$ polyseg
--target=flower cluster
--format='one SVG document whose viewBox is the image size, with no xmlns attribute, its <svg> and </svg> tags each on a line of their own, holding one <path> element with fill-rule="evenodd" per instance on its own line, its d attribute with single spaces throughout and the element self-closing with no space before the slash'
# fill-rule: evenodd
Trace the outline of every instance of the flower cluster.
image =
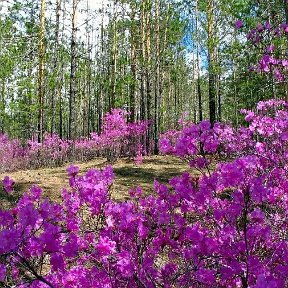
<svg viewBox="0 0 288 288">
<path fill-rule="evenodd" d="M 134 157 L 142 155 L 144 152 L 142 148 L 141 136 L 145 135 L 148 130 L 148 121 L 140 121 L 133 123 L 129 123 L 126 119 L 129 113 L 120 109 L 113 109 L 111 112 L 106 114 L 103 120 L 102 133 L 100 134 L 98 139 L 101 147 L 103 147 L 106 155 L 108 155 L 108 160 L 112 160 L 116 159 L 121 155 L 128 155 Z"/>
<path fill-rule="evenodd" d="M 26 150 L 26 154 L 29 160 L 29 166 L 32 167 L 53 166 L 57 166 L 62 164 L 67 158 L 68 153 L 71 145 L 71 141 L 67 141 L 62 139 L 56 134 L 50 134 L 46 133 L 42 143 L 38 143 L 38 141 L 29 140 L 27 144 Z"/>
<path fill-rule="evenodd" d="M 258 23 L 255 28 L 249 31 L 247 38 L 254 46 L 258 48 L 261 53 L 261 55 L 257 65 L 252 66 L 250 70 L 252 70 L 263 73 L 273 73 L 274 78 L 280 82 L 286 81 L 288 65 L 288 60 L 286 56 L 285 51 L 282 51 L 285 46 L 286 41 L 288 33 L 288 24 L 284 23 L 280 24 L 276 27 L 272 27 L 271 23 L 267 22 L 263 23 Z M 244 24 L 240 19 L 235 22 L 235 27 L 240 30 Z M 284 45 L 280 44 L 284 42 Z"/>
<path fill-rule="evenodd" d="M 115 109 L 108 113 L 104 117 L 101 133 L 92 132 L 90 137 L 82 137 L 73 141 L 61 139 L 57 134 L 45 134 L 42 144 L 34 140 L 29 140 L 26 144 L 22 145 L 19 140 L 10 140 L 6 134 L 0 134 L 0 171 L 8 171 L 20 169 L 45 167 L 50 166 L 59 166 L 68 161 L 77 160 L 83 161 L 92 159 L 98 156 L 106 157 L 112 161 L 120 157 L 127 156 L 135 159 L 138 164 L 144 152 L 141 143 L 141 136 L 145 135 L 148 129 L 148 121 L 140 121 L 132 123 L 127 123 L 127 117 L 128 113 L 120 109 Z"/>
<path fill-rule="evenodd" d="M 22 147 L 22 146 L 19 140 L 15 139 L 14 140 L 10 140 L 7 134 L 0 134 L 0 172 L 7 171 L 9 171 L 24 168 L 27 166 L 29 161 L 27 156 L 26 155 L 26 149 Z"/>
<path fill-rule="evenodd" d="M 169 133 L 170 139 L 163 137 L 164 150 L 189 160 L 191 165 L 202 171 L 201 175 L 191 175 L 187 172 L 171 179 L 167 185 L 154 181 L 154 194 L 143 196 L 141 188 L 130 189 L 130 200 L 124 202 L 114 201 L 111 197 L 109 189 L 113 182 L 114 175 L 111 166 L 101 170 L 92 169 L 80 177 L 78 167 L 72 165 L 67 168 L 70 188 L 63 190 L 61 203 L 54 203 L 41 197 L 41 189 L 33 186 L 28 194 L 24 194 L 14 208 L 0 211 L 0 285 L 23 287 L 107 287 L 222 287 L 283 288 L 288 286 L 288 243 L 287 238 L 288 212 L 288 104 L 282 101 L 259 102 L 256 112 L 244 111 L 249 127 L 236 129 L 220 124 L 211 125 L 206 120 L 198 125 L 189 124 L 175 134 Z M 7 178 L 3 183 L 6 187 L 13 187 L 11 179 Z M 217 160 L 217 166 L 213 161 L 213 155 Z"/>
</svg>

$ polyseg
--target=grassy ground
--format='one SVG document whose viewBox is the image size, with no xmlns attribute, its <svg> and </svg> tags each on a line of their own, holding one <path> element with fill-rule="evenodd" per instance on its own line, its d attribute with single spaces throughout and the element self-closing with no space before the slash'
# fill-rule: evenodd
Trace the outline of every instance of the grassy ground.
<svg viewBox="0 0 288 288">
<path fill-rule="evenodd" d="M 151 194 L 153 187 L 153 180 L 156 179 L 161 182 L 166 183 L 173 177 L 189 169 L 188 165 L 182 161 L 176 158 L 167 156 L 153 156 L 151 157 L 144 157 L 143 162 L 140 166 L 136 166 L 134 162 L 122 159 L 113 164 L 113 167 L 116 178 L 112 187 L 112 198 L 119 200 L 124 200 L 129 198 L 128 189 L 140 185 L 143 189 L 144 193 Z M 62 188 L 68 187 L 68 179 L 66 169 L 69 165 L 69 164 L 62 167 L 20 171 L 0 174 L 0 179 L 3 179 L 8 174 L 16 183 L 15 187 L 16 195 L 25 192 L 34 184 L 39 185 L 44 191 L 44 195 L 49 197 L 51 199 L 57 201 L 60 197 Z M 80 172 L 85 172 L 91 168 L 102 168 L 109 164 L 104 158 L 100 158 L 84 163 L 73 163 L 80 167 Z"/>
</svg>

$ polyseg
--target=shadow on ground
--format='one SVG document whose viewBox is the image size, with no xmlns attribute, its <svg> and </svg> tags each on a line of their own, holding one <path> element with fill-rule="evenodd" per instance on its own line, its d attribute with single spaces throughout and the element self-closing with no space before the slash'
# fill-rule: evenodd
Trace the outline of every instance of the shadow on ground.
<svg viewBox="0 0 288 288">
<path fill-rule="evenodd" d="M 112 165 L 115 175 L 115 180 L 112 189 L 112 197 L 118 200 L 124 200 L 129 198 L 129 188 L 134 188 L 138 186 L 142 187 L 144 194 L 153 193 L 153 183 L 155 179 L 163 183 L 168 183 L 169 179 L 174 177 L 189 169 L 186 163 L 176 158 L 165 156 L 153 156 L 149 157 L 145 157 L 142 165 L 136 166 L 134 162 L 128 159 L 121 159 Z M 39 185 L 44 191 L 44 196 L 56 201 L 60 199 L 61 192 L 64 187 L 68 187 L 68 179 L 66 171 L 69 164 L 64 165 L 66 166 L 54 168 L 46 168 L 34 170 L 17 171 L 7 174 L 16 182 L 15 191 L 16 189 L 15 197 L 19 197 L 20 194 L 29 190 L 32 185 Z M 85 173 L 89 169 L 94 168 L 98 169 L 103 168 L 110 164 L 104 158 L 97 158 L 97 159 L 84 163 L 75 163 L 75 165 L 79 166 L 81 173 Z M 0 174 L 0 179 L 3 179 L 6 174 Z"/>
<path fill-rule="evenodd" d="M 144 184 L 153 182 L 154 179 L 157 179 L 158 181 L 168 183 L 169 179 L 170 179 L 178 175 L 179 175 L 179 169 L 175 168 L 169 168 L 165 167 L 164 169 L 160 171 L 155 169 L 148 169 L 137 167 L 123 167 L 121 168 L 114 168 L 114 172 L 116 176 L 116 179 L 119 179 L 119 183 L 120 182 L 124 180 L 126 181 L 130 179 L 131 181 L 130 185 L 133 185 L 133 181 L 136 181 Z"/>
</svg>

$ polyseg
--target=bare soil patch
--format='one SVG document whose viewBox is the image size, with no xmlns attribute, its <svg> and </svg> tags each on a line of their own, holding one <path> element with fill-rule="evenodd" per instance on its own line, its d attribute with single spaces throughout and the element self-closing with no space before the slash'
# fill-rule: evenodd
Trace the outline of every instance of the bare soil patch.
<svg viewBox="0 0 288 288">
<path fill-rule="evenodd" d="M 168 156 L 152 156 L 150 157 L 144 157 L 142 165 L 137 166 L 132 160 L 121 159 L 112 165 L 115 175 L 115 180 L 112 189 L 112 197 L 117 200 L 124 200 L 129 199 L 128 189 L 134 187 L 141 186 L 145 194 L 153 193 L 153 183 L 154 178 L 163 183 L 168 183 L 168 180 L 176 176 L 189 169 L 188 165 L 179 159 Z M 13 172 L 4 173 L 0 174 L 0 178 L 1 180 L 7 175 L 16 182 L 15 187 L 16 197 L 29 189 L 33 185 L 39 185 L 44 191 L 44 195 L 55 201 L 60 199 L 62 189 L 65 187 L 69 187 L 66 169 L 70 164 L 66 164 L 65 166 L 54 168 L 45 168 L 34 170 L 24 170 Z M 98 159 L 83 163 L 72 163 L 75 165 L 79 166 L 81 173 L 85 173 L 88 169 L 95 168 L 100 169 L 110 164 L 103 158 L 96 158 Z M 0 207 L 1 209 L 1 198 Z"/>
</svg>

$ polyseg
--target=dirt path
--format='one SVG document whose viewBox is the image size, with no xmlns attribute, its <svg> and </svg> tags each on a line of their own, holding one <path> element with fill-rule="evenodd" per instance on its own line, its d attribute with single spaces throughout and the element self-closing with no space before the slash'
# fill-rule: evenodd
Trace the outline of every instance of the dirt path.
<svg viewBox="0 0 288 288">
<path fill-rule="evenodd" d="M 156 179 L 162 182 L 166 182 L 173 177 L 189 169 L 187 164 L 180 160 L 172 157 L 164 156 L 154 156 L 150 157 L 145 157 L 142 164 L 140 166 L 136 166 L 134 162 L 122 159 L 113 164 L 113 168 L 115 175 L 115 180 L 112 189 L 113 198 L 121 200 L 129 198 L 128 189 L 140 185 L 145 193 L 151 193 L 153 186 L 153 180 Z M 48 196 L 51 199 L 57 201 L 60 197 L 62 188 L 68 187 L 68 178 L 66 172 L 66 168 L 70 165 L 68 164 L 64 165 L 66 166 L 54 168 L 46 168 L 34 170 L 29 170 L 5 173 L 0 174 L 1 181 L 7 174 L 16 182 L 15 189 L 19 193 L 27 191 L 34 183 L 44 189 L 44 195 Z M 102 168 L 109 164 L 102 158 L 100 158 L 84 163 L 73 163 L 80 167 L 81 174 L 91 168 Z"/>
</svg>

